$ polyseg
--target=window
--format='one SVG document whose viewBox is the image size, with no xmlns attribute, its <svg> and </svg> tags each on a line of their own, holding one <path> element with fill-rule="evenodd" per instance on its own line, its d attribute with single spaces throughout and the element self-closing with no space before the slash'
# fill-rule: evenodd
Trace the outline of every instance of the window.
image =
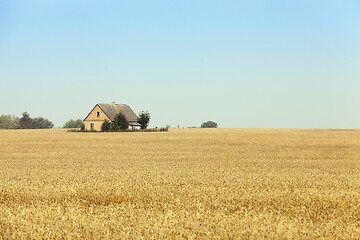
<svg viewBox="0 0 360 240">
<path fill-rule="evenodd" d="M 91 123 L 90 125 L 90 129 L 93 130 L 94 130 L 94 123 Z"/>
<path fill-rule="evenodd" d="M 100 117 L 100 112 L 97 112 L 97 117 Z"/>
</svg>

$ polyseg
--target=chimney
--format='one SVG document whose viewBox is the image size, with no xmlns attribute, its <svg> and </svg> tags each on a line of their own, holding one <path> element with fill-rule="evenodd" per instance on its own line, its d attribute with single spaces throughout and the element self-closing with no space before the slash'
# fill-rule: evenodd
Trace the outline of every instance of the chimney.
<svg viewBox="0 0 360 240">
<path fill-rule="evenodd" d="M 110 104 L 113 106 L 115 106 L 115 102 L 114 101 Z"/>
</svg>

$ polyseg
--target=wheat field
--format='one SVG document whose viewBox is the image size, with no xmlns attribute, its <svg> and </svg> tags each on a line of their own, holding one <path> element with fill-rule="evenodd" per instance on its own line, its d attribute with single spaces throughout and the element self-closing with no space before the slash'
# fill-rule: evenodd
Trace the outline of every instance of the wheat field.
<svg viewBox="0 0 360 240">
<path fill-rule="evenodd" d="M 360 239 L 360 130 L 257 129 L 171 129 L 167 132 L 147 133 L 78 133 L 58 129 L 46 130 L 0 130 L 0 239 L 303 239 Z"/>
</svg>

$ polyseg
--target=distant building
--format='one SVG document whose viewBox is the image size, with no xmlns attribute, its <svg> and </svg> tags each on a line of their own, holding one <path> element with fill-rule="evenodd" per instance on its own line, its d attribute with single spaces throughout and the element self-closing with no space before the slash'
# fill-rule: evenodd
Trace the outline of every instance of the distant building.
<svg viewBox="0 0 360 240">
<path fill-rule="evenodd" d="M 129 123 L 129 129 L 140 129 L 141 125 L 137 121 L 137 116 L 134 112 L 128 105 L 124 104 L 115 104 L 115 101 L 110 104 L 96 104 L 95 106 L 87 116 L 84 120 L 85 128 L 87 130 L 92 130 L 101 131 L 101 127 L 104 121 L 107 120 L 110 122 L 114 122 L 116 115 L 121 112 Z"/>
</svg>

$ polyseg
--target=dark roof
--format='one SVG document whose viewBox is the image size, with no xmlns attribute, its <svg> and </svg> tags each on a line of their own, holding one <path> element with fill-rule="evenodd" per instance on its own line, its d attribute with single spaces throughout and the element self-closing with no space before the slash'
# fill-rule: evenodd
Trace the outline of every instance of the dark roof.
<svg viewBox="0 0 360 240">
<path fill-rule="evenodd" d="M 129 124 L 133 126 L 136 125 L 140 126 L 139 122 L 138 124 L 137 121 L 137 116 L 134 112 L 128 105 L 124 104 L 113 104 L 115 105 L 109 104 L 98 104 L 99 106 L 102 110 L 109 118 L 112 121 L 114 121 L 117 114 L 120 112 L 123 114 L 129 123 Z"/>
</svg>

